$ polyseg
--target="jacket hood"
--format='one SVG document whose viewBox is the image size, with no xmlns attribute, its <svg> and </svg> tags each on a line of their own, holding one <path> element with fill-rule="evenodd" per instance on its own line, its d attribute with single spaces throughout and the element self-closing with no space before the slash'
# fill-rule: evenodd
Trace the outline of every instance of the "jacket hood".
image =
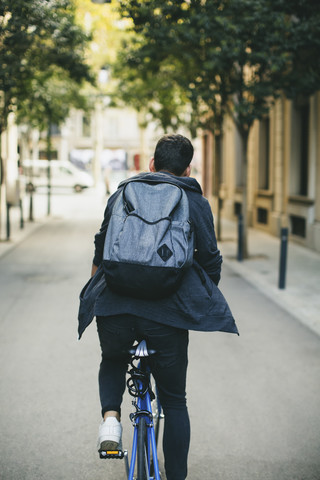
<svg viewBox="0 0 320 480">
<path fill-rule="evenodd" d="M 126 184 L 133 181 L 142 181 L 150 183 L 161 183 L 166 182 L 171 183 L 180 187 L 186 190 L 190 190 L 202 194 L 202 190 L 201 187 L 196 179 L 192 177 L 180 177 L 175 175 L 168 172 L 147 172 L 145 173 L 141 173 L 127 179 L 123 181 L 119 184 L 119 187 L 122 187 Z"/>
</svg>

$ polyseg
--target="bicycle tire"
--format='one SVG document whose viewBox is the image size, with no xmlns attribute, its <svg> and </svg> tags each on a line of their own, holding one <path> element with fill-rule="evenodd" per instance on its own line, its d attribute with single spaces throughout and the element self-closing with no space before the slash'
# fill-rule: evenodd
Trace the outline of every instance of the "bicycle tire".
<svg viewBox="0 0 320 480">
<path fill-rule="evenodd" d="M 139 421 L 138 427 L 137 450 L 137 480 L 148 480 L 147 465 L 148 465 L 147 456 L 147 430 L 146 419 L 142 416 Z"/>
</svg>

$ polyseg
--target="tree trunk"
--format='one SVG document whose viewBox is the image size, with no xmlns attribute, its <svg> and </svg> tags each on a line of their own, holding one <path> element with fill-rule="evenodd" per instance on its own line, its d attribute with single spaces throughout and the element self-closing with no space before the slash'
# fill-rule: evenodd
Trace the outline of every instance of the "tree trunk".
<svg viewBox="0 0 320 480">
<path fill-rule="evenodd" d="M 3 209 L 2 202 L 2 197 L 3 191 L 2 193 L 4 178 L 4 168 L 1 151 L 2 151 L 2 141 L 1 143 L 2 137 L 2 126 L 0 126 L 0 239 L 1 241 L 2 227 L 2 207 Z"/>
<path fill-rule="evenodd" d="M 2 237 L 2 226 L 4 210 L 6 202 L 5 195 L 5 163 L 2 157 L 2 133 L 6 130 L 7 124 L 7 119 L 8 113 L 6 107 L 6 102 L 4 106 L 5 107 L 1 108 L 0 125 L 0 241 Z"/>
<path fill-rule="evenodd" d="M 242 258 L 245 259 L 249 257 L 248 248 L 248 147 L 249 131 L 238 127 L 238 132 L 239 130 L 241 140 L 242 160 L 242 183 L 243 187 L 242 200 L 242 206 L 241 210 L 242 220 L 242 227 L 239 231 L 238 246 L 241 246 L 242 254 Z"/>
<path fill-rule="evenodd" d="M 52 148 L 51 141 L 52 137 L 51 130 L 51 121 L 49 117 L 49 119 L 47 133 L 47 157 L 48 161 L 47 176 L 47 215 L 49 216 L 51 213 L 51 164 Z"/>
<path fill-rule="evenodd" d="M 214 182 L 215 188 L 215 193 L 217 200 L 216 205 L 216 209 L 217 207 L 215 218 L 216 218 L 215 227 L 217 240 L 220 241 L 221 239 L 221 210 L 220 193 L 221 173 L 220 169 L 221 161 L 221 157 L 222 139 L 223 135 L 220 133 L 215 135 L 215 178 Z"/>
</svg>

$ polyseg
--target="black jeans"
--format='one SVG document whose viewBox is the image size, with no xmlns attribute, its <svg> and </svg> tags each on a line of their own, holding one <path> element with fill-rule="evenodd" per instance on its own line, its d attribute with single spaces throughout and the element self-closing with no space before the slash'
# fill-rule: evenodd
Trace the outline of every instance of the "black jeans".
<svg viewBox="0 0 320 480">
<path fill-rule="evenodd" d="M 99 372 L 99 387 L 102 415 L 107 411 L 111 410 L 120 411 L 125 386 L 126 374 L 129 357 L 126 352 L 131 347 L 135 340 L 145 339 L 149 348 L 154 349 L 158 352 L 149 359 L 152 372 L 157 384 L 160 401 L 165 415 L 163 443 L 163 447 L 167 480 L 184 480 L 187 476 L 187 460 L 190 438 L 190 425 L 186 402 L 186 375 L 188 360 L 187 352 L 188 348 L 188 331 L 164 325 L 130 315 L 120 315 L 112 317 L 97 317 L 97 324 L 102 354 L 102 359 Z"/>
</svg>

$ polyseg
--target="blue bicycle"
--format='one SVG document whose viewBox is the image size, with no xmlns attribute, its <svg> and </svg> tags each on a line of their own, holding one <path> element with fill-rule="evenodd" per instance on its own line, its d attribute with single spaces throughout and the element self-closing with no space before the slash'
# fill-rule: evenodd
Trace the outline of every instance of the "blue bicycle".
<svg viewBox="0 0 320 480">
<path fill-rule="evenodd" d="M 128 480 L 161 480 L 158 461 L 157 448 L 159 433 L 160 420 L 163 418 L 161 405 L 157 396 L 156 384 L 152 385 L 152 378 L 148 361 L 148 357 L 156 352 L 153 350 L 148 350 L 145 339 L 128 352 L 132 355 L 130 364 L 129 375 L 127 382 L 128 393 L 136 399 L 132 403 L 135 408 L 134 412 L 130 414 L 130 419 L 134 427 L 134 431 L 130 464 L 129 463 L 127 450 L 105 451 L 100 451 L 100 458 L 106 459 L 117 458 L 124 458 L 127 476 Z"/>
</svg>

